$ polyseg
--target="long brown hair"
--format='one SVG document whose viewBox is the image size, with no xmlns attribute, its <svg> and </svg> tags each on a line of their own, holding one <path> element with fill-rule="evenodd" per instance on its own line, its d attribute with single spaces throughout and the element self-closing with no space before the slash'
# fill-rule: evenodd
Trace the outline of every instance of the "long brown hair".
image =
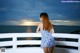
<svg viewBox="0 0 80 53">
<path fill-rule="evenodd" d="M 49 33 L 52 28 L 52 25 L 49 20 L 48 14 L 46 13 L 41 13 L 40 16 L 40 18 L 42 18 L 43 25 L 43 29 L 48 31 Z"/>
</svg>

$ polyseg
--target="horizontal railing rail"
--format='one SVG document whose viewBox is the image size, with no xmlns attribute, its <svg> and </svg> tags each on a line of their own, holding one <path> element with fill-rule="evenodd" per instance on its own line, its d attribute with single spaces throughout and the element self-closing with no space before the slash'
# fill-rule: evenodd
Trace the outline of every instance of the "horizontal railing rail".
<svg viewBox="0 0 80 53">
<path fill-rule="evenodd" d="M 36 52 L 41 53 L 44 51 L 40 48 L 41 40 L 41 35 L 42 37 L 41 33 L 3 33 L 5 34 L 0 34 L 0 48 L 1 52 L 7 53 L 12 53 L 12 51 L 16 53 L 19 53 L 17 52 L 22 53 L 24 51 L 29 53 L 33 51 L 35 51 L 32 53 L 38 53 Z M 80 34 L 71 34 L 59 33 L 56 33 L 52 34 L 55 39 L 56 45 L 54 51 L 56 53 L 80 53 Z M 4 49 L 4 50 L 1 49 L 5 48 Z M 32 51 L 29 50 L 33 49 L 32 50 Z M 5 52 L 4 51 L 5 49 Z"/>
</svg>

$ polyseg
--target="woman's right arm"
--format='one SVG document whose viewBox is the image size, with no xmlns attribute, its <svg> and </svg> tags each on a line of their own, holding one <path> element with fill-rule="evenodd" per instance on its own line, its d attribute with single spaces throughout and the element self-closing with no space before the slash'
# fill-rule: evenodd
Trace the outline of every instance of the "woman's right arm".
<svg viewBox="0 0 80 53">
<path fill-rule="evenodd" d="M 36 33 L 38 33 L 40 29 L 40 24 L 38 24 L 36 31 Z"/>
</svg>

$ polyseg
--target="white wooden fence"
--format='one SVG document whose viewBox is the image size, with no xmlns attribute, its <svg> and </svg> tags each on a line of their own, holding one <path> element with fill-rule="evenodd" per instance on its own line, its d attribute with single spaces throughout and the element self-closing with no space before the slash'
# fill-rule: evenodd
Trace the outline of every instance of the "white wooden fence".
<svg viewBox="0 0 80 53">
<path fill-rule="evenodd" d="M 17 40 L 20 38 L 26 37 L 25 38 L 29 37 L 30 38 L 31 37 L 32 38 L 36 37 L 37 38 L 41 37 L 41 34 L 39 33 L 3 33 L 5 34 L 0 34 L 0 53 L 43 53 L 43 51 L 40 47 L 40 46 L 37 47 L 37 46 L 30 47 L 32 46 L 28 47 L 30 46 L 26 47 L 21 47 L 18 45 L 39 45 L 41 44 L 41 40 L 30 40 L 32 39 L 24 40 Z M 54 53 L 80 53 L 80 34 L 68 34 L 58 33 L 54 33 L 53 36 L 54 37 L 58 39 L 58 40 L 55 41 L 56 42 L 56 46 L 54 50 Z M 69 39 L 74 39 L 77 41 L 66 41 L 67 37 Z M 9 38 L 12 40 L 8 41 L 2 41 L 2 39 L 4 39 L 9 40 L 5 38 Z M 11 48 L 7 48 L 6 46 L 11 46 Z M 58 38 L 62 38 L 62 40 L 59 40 L 60 39 Z M 19 46 L 19 47 L 18 48 L 18 46 Z"/>
</svg>

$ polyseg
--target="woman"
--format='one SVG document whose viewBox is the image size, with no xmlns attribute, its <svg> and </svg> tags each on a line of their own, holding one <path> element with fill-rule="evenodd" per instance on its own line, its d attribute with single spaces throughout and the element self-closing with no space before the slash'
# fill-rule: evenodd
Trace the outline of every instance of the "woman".
<svg viewBox="0 0 80 53">
<path fill-rule="evenodd" d="M 53 53 L 54 48 L 55 44 L 55 41 L 53 35 L 52 37 L 52 33 L 54 33 L 54 29 L 53 29 L 52 25 L 49 20 L 48 15 L 47 13 L 41 13 L 40 16 L 40 21 L 41 21 L 38 26 L 36 32 L 38 33 L 40 29 L 41 35 L 42 33 L 41 44 L 41 48 L 43 48 L 44 52 L 45 53 Z"/>
</svg>

